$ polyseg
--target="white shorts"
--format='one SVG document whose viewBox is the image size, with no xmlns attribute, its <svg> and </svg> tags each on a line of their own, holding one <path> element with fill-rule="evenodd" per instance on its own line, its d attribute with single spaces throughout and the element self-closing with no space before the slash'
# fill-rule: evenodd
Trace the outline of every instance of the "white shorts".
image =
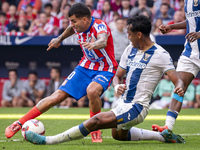
<svg viewBox="0 0 200 150">
<path fill-rule="evenodd" d="M 120 129 L 126 130 L 130 130 L 131 127 L 140 123 L 143 122 L 146 117 L 148 113 L 148 108 L 144 107 L 141 105 L 137 103 L 124 103 L 123 100 L 119 102 L 116 108 L 110 110 L 115 114 L 115 115 L 117 119 L 117 130 L 122 130 Z"/>
<path fill-rule="evenodd" d="M 187 57 L 183 55 L 181 55 L 178 61 L 177 67 L 176 70 L 178 72 L 188 72 L 193 74 L 194 76 L 195 78 L 198 73 L 200 69 L 200 60 L 198 59 L 192 59 Z"/>
</svg>

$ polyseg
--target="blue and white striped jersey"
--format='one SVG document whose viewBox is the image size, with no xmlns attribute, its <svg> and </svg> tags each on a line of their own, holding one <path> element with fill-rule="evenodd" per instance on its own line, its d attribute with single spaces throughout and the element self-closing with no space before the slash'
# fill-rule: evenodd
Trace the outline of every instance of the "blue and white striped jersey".
<svg viewBox="0 0 200 150">
<path fill-rule="evenodd" d="M 123 69 L 127 70 L 126 83 L 127 89 L 122 96 L 122 100 L 123 99 L 125 103 L 138 103 L 144 106 L 148 107 L 152 95 L 164 72 L 168 71 L 169 70 L 175 69 L 173 65 L 172 60 L 168 52 L 165 50 L 160 46 L 156 44 L 154 44 L 154 45 L 144 52 L 140 50 L 135 49 L 131 44 L 127 47 L 122 55 L 119 65 Z"/>
<path fill-rule="evenodd" d="M 199 32 L 200 30 L 200 1 L 198 0 L 185 0 L 185 5 L 184 10 L 185 8 L 186 22 L 187 20 L 186 34 L 190 33 L 191 32 Z M 187 39 L 185 43 L 185 48 L 182 54 L 183 55 L 190 58 L 200 59 L 199 51 L 200 45 L 200 39 L 198 39 L 191 43 L 187 42 Z"/>
</svg>

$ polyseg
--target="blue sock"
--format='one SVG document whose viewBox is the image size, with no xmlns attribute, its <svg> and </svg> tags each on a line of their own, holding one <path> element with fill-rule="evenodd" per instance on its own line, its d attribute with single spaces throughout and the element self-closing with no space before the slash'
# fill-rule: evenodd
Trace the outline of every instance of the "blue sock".
<svg viewBox="0 0 200 150">
<path fill-rule="evenodd" d="M 169 109 L 167 113 L 167 116 L 170 116 L 176 119 L 178 115 L 178 112 L 173 110 Z"/>
<path fill-rule="evenodd" d="M 83 136 L 86 136 L 91 132 L 87 129 L 86 129 L 84 125 L 83 124 L 83 123 L 79 125 L 79 129 Z"/>
</svg>

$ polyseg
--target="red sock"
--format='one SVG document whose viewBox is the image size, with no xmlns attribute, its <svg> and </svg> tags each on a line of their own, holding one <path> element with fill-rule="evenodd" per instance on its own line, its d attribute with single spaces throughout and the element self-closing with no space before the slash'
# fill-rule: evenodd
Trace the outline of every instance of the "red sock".
<svg viewBox="0 0 200 150">
<path fill-rule="evenodd" d="M 97 111 L 99 112 L 93 113 L 90 109 L 90 118 L 91 118 L 95 115 L 101 112 L 101 110 Z"/>
<path fill-rule="evenodd" d="M 31 119 L 33 119 L 39 116 L 41 113 L 35 105 L 30 111 L 21 118 L 18 120 L 22 125 L 27 121 Z"/>
</svg>

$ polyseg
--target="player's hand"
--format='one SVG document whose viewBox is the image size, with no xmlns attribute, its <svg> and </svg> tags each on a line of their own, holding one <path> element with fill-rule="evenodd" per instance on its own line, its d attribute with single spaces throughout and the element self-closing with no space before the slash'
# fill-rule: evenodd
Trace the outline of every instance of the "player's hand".
<svg viewBox="0 0 200 150">
<path fill-rule="evenodd" d="M 62 44 L 60 43 L 58 38 L 53 38 L 49 44 L 48 45 L 47 51 L 53 48 L 57 48 Z"/>
<path fill-rule="evenodd" d="M 78 43 L 87 49 L 90 50 L 94 49 L 95 45 L 94 43 L 84 42 L 82 42 L 78 41 Z"/>
<path fill-rule="evenodd" d="M 35 86 L 36 82 L 32 81 L 29 81 L 29 86 L 33 89 Z"/>
<path fill-rule="evenodd" d="M 188 42 L 191 42 L 189 43 L 196 41 L 194 40 L 200 39 L 200 32 L 190 32 L 192 33 L 188 33 L 185 37 L 186 38 Z"/>
<path fill-rule="evenodd" d="M 163 25 L 163 24 L 159 26 L 159 28 L 162 34 L 165 34 L 171 32 L 172 29 L 171 28 L 169 25 Z"/>
<path fill-rule="evenodd" d="M 183 97 L 184 95 L 184 91 L 181 87 L 177 87 L 174 89 L 174 93 L 176 93 L 180 96 Z"/>
<path fill-rule="evenodd" d="M 118 86 L 117 91 L 115 90 L 118 95 L 122 95 L 125 91 L 126 89 L 127 91 L 126 85 L 124 84 L 119 84 L 119 86 L 117 85 L 115 86 Z"/>
</svg>

